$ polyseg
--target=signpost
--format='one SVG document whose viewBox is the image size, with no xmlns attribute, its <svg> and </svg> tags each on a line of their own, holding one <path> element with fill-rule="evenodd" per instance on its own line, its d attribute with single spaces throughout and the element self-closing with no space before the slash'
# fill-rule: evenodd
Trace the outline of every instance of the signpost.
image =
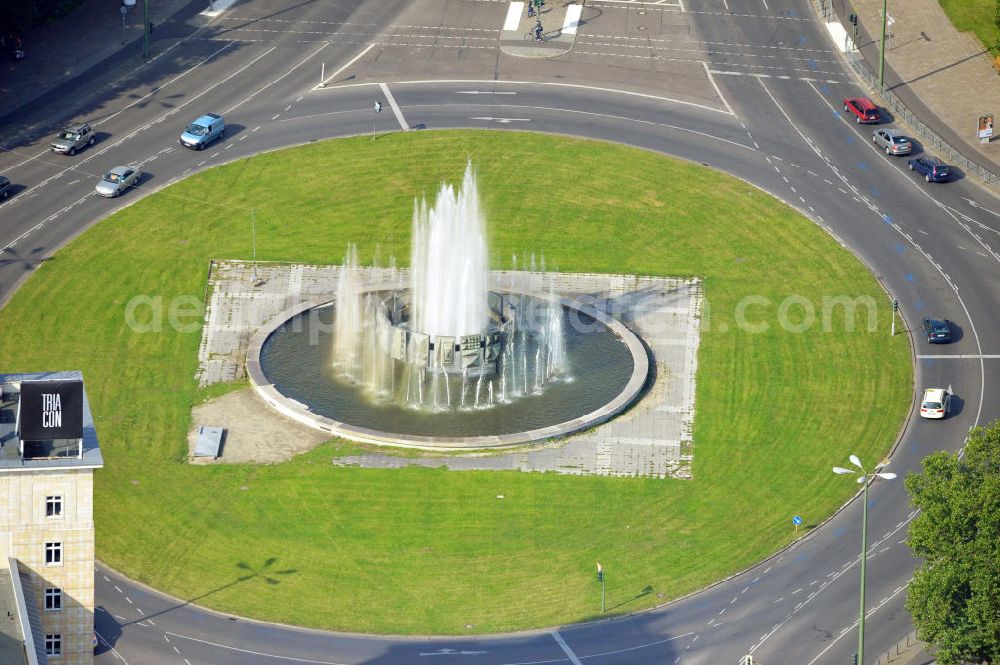
<svg viewBox="0 0 1000 665">
<path fill-rule="evenodd" d="M 377 114 L 381 112 L 383 107 L 381 101 L 376 101 L 374 106 L 373 123 L 373 133 L 372 137 L 374 142 L 376 136 L 376 130 Z"/>
<path fill-rule="evenodd" d="M 797 535 L 798 529 L 801 524 L 802 524 L 803 520 L 801 516 L 796 515 L 792 517 L 792 522 L 794 526 L 795 530 L 795 534 Z"/>
<path fill-rule="evenodd" d="M 597 561 L 597 579 L 601 584 L 602 589 L 601 602 L 601 610 L 602 614 L 605 613 L 606 602 L 605 587 L 605 579 L 604 570 L 601 564 Z"/>
<path fill-rule="evenodd" d="M 981 143 L 989 143 L 993 134 L 993 114 L 984 114 L 979 117 L 977 136 Z"/>
</svg>

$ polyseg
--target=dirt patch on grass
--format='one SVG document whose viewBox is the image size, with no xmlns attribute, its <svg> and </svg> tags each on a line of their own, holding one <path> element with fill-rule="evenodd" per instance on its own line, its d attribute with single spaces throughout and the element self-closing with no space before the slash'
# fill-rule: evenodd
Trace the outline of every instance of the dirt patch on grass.
<svg viewBox="0 0 1000 665">
<path fill-rule="evenodd" d="M 220 456 L 214 463 L 280 463 L 309 450 L 330 438 L 326 435 L 285 418 L 270 408 L 257 397 L 251 389 L 247 388 L 226 394 L 194 407 L 192 411 L 192 426 L 188 433 L 189 459 L 197 463 L 209 463 L 214 460 L 203 458 L 193 458 L 198 427 L 203 425 L 222 427 L 226 430 Z"/>
</svg>

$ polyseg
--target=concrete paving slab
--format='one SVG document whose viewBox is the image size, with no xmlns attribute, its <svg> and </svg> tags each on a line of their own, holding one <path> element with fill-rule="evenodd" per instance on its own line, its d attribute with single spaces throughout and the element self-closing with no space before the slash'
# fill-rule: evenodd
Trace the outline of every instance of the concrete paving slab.
<svg viewBox="0 0 1000 665">
<path fill-rule="evenodd" d="M 592 274 L 558 274 L 494 271 L 490 279 L 497 285 L 510 283 L 513 274 L 528 287 L 551 283 L 562 296 L 585 301 L 618 319 L 644 339 L 655 372 L 643 395 L 626 411 L 609 422 L 584 433 L 503 454 L 492 455 L 400 457 L 379 453 L 336 459 L 334 463 L 384 467 L 414 464 L 462 469 L 514 469 L 579 474 L 689 478 L 692 455 L 692 434 L 698 342 L 700 337 L 701 283 L 697 280 Z M 335 292 L 341 268 L 328 266 L 258 265 L 259 286 L 250 283 L 251 266 L 245 262 L 213 262 L 203 336 L 199 351 L 199 380 L 202 385 L 242 378 L 248 344 L 255 330 L 289 308 L 329 301 Z M 258 409 L 255 417 L 272 417 L 278 425 L 248 428 L 269 432 L 265 442 L 251 432 L 245 434 L 252 459 L 258 460 L 269 447 L 287 448 L 282 436 L 272 430 L 287 425 L 289 421 L 269 409 Z M 231 427 L 234 443 L 240 435 L 241 419 L 225 419 L 223 410 L 197 412 L 193 421 Z M 406 271 L 385 268 L 364 270 L 368 285 L 394 284 L 406 279 Z M 242 459 L 229 450 L 229 439 L 221 461 Z M 300 441 L 298 426 L 288 435 Z"/>
</svg>

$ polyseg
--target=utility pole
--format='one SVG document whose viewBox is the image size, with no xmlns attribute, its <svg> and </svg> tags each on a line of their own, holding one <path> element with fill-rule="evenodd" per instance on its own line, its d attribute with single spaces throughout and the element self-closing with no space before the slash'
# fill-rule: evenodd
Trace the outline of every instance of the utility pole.
<svg viewBox="0 0 1000 665">
<path fill-rule="evenodd" d="M 255 209 L 251 207 L 252 233 L 252 259 L 251 282 L 256 286 L 258 281 L 257 266 L 256 244 L 255 221 Z"/>
<path fill-rule="evenodd" d="M 144 0 L 144 32 L 143 55 L 144 60 L 149 58 L 150 23 L 149 10 L 149 0 Z"/>
<path fill-rule="evenodd" d="M 887 22 L 887 0 L 883 0 L 882 22 L 881 39 L 879 69 L 879 84 L 880 88 L 884 88 L 884 75 L 885 53 L 886 40 Z"/>
</svg>

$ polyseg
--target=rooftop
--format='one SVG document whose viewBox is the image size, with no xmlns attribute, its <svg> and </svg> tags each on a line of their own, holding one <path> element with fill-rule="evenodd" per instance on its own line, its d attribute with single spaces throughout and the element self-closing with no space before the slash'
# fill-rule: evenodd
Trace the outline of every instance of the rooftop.
<svg viewBox="0 0 1000 665">
<path fill-rule="evenodd" d="M 22 444 L 18 424 L 19 408 L 21 404 L 21 383 L 33 381 L 83 381 L 82 373 L 78 371 L 47 372 L 10 374 L 0 374 L 0 472 L 15 470 L 103 467 L 103 460 L 85 388 L 82 392 L 82 445 L 80 439 L 53 439 L 26 441 Z"/>
</svg>

